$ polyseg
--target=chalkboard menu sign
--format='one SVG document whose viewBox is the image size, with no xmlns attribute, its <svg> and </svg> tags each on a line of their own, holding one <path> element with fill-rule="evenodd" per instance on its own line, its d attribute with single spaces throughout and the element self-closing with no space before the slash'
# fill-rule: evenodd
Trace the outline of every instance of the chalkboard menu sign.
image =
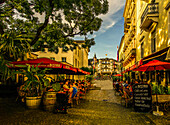
<svg viewBox="0 0 170 125">
<path fill-rule="evenodd" d="M 149 112 L 151 110 L 152 106 L 152 101 L 151 88 L 149 84 L 134 84 L 133 87 L 133 96 L 134 110 L 138 112 Z"/>
</svg>

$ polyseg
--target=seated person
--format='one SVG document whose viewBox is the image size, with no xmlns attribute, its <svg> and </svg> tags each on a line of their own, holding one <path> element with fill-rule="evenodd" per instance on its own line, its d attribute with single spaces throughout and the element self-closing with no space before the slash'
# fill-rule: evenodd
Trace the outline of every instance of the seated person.
<svg viewBox="0 0 170 125">
<path fill-rule="evenodd" d="M 115 83 L 115 89 L 118 93 L 119 91 L 119 83 L 118 79 Z"/>
<path fill-rule="evenodd" d="M 64 82 L 62 80 L 60 83 L 61 88 L 63 88 Z"/>
<path fill-rule="evenodd" d="M 85 93 L 85 89 L 83 84 L 79 84 L 79 87 L 78 85 L 80 95 L 84 95 Z M 81 97 L 80 96 L 80 98 L 81 98 Z"/>
<path fill-rule="evenodd" d="M 69 91 L 68 81 L 67 80 L 63 86 L 64 91 Z"/>
<path fill-rule="evenodd" d="M 130 91 L 127 84 L 124 86 L 124 87 L 123 91 L 125 96 L 128 97 L 131 97 Z M 128 96 L 126 96 L 126 95 L 127 95 Z"/>
<path fill-rule="evenodd" d="M 72 86 L 74 85 L 71 83 L 70 82 L 70 87 L 68 93 L 69 91 L 69 98 L 68 102 L 71 107 L 72 102 L 72 98 L 76 95 L 77 91 L 77 88 Z"/>
</svg>

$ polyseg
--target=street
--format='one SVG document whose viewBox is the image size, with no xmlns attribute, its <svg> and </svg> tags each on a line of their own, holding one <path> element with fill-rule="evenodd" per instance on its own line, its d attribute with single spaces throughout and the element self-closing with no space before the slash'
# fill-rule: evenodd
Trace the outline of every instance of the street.
<svg viewBox="0 0 170 125">
<path fill-rule="evenodd" d="M 87 93 L 85 97 L 81 100 L 79 105 L 75 105 L 71 108 L 68 109 L 68 113 L 67 114 L 63 114 L 59 113 L 55 114 L 41 110 L 30 110 L 26 109 L 23 105 L 14 103 L 15 99 L 11 98 L 12 99 L 5 99 L 0 98 L 0 124 L 2 125 L 21 124 L 19 125 L 35 124 L 52 125 L 52 124 L 56 125 L 60 124 L 65 125 L 74 124 L 81 125 L 147 125 L 145 124 L 152 125 L 165 125 L 169 124 L 169 120 L 170 118 L 168 116 L 164 116 L 158 117 L 159 116 L 154 116 L 150 113 L 142 113 L 134 112 L 133 108 L 124 108 L 126 107 L 120 105 L 120 96 L 115 96 L 111 81 L 107 80 L 103 81 L 94 81 L 94 83 L 97 89 L 89 90 Z"/>
</svg>

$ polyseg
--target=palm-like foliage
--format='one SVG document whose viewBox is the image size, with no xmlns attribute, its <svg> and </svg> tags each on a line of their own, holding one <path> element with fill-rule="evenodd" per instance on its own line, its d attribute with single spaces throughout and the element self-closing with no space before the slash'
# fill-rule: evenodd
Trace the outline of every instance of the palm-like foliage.
<svg viewBox="0 0 170 125">
<path fill-rule="evenodd" d="M 45 75 L 45 74 L 48 69 L 49 68 L 43 69 L 44 70 L 38 68 L 38 66 L 36 67 L 28 65 L 26 69 L 23 69 L 25 68 L 18 70 L 20 71 L 12 72 L 15 74 L 21 74 L 25 76 L 23 77 L 27 79 L 24 82 L 25 88 L 24 86 L 24 91 L 28 92 L 27 93 L 27 96 L 35 96 L 42 95 L 43 89 L 44 88 L 50 85 L 49 77 L 51 80 L 52 78 L 50 77 Z"/>
<path fill-rule="evenodd" d="M 31 48 L 37 51 L 43 50 L 45 44 L 50 49 L 48 50 L 58 53 L 58 47 L 62 47 L 64 51 L 72 50 L 75 49 L 77 45 L 74 42 L 73 38 L 77 35 L 84 36 L 85 38 L 85 45 L 82 46 L 85 48 L 94 45 L 95 43 L 93 38 L 89 39 L 86 37 L 90 34 L 93 34 L 93 32 L 98 31 L 102 23 L 102 19 L 98 16 L 108 12 L 108 1 L 106 0 L 45 0 L 0 0 L 0 59 L 8 61 L 15 61 L 20 58 L 22 61 L 26 53 L 30 52 Z M 7 68 L 1 71 L 3 78 L 8 78 L 7 74 L 9 73 Z M 5 66 L 3 61 L 2 65 Z"/>
</svg>

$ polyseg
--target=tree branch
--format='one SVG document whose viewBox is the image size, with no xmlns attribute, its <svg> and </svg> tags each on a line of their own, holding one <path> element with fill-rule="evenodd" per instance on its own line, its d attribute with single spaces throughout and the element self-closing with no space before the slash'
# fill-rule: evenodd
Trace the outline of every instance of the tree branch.
<svg viewBox="0 0 170 125">
<path fill-rule="evenodd" d="M 72 33 L 74 32 L 67 34 L 69 35 L 65 35 L 64 38 L 76 35 L 80 35 L 79 34 L 83 32 L 81 31 L 85 30 L 85 28 L 89 26 L 93 21 L 95 18 L 93 16 L 93 18 L 88 24 L 83 27 L 83 30 L 82 30 L 76 33 Z"/>
<path fill-rule="evenodd" d="M 0 20 L 0 33 L 1 35 L 4 34 L 3 25 L 2 27 L 2 22 Z"/>
<path fill-rule="evenodd" d="M 35 44 L 38 40 L 43 29 L 46 28 L 49 21 L 49 18 L 52 13 L 52 11 L 54 7 L 54 3 L 51 2 L 54 0 L 49 0 L 49 1 L 51 8 L 51 13 L 46 15 L 45 20 L 42 26 L 39 27 L 36 34 L 35 38 L 32 40 L 30 44 L 31 46 Z"/>
</svg>

